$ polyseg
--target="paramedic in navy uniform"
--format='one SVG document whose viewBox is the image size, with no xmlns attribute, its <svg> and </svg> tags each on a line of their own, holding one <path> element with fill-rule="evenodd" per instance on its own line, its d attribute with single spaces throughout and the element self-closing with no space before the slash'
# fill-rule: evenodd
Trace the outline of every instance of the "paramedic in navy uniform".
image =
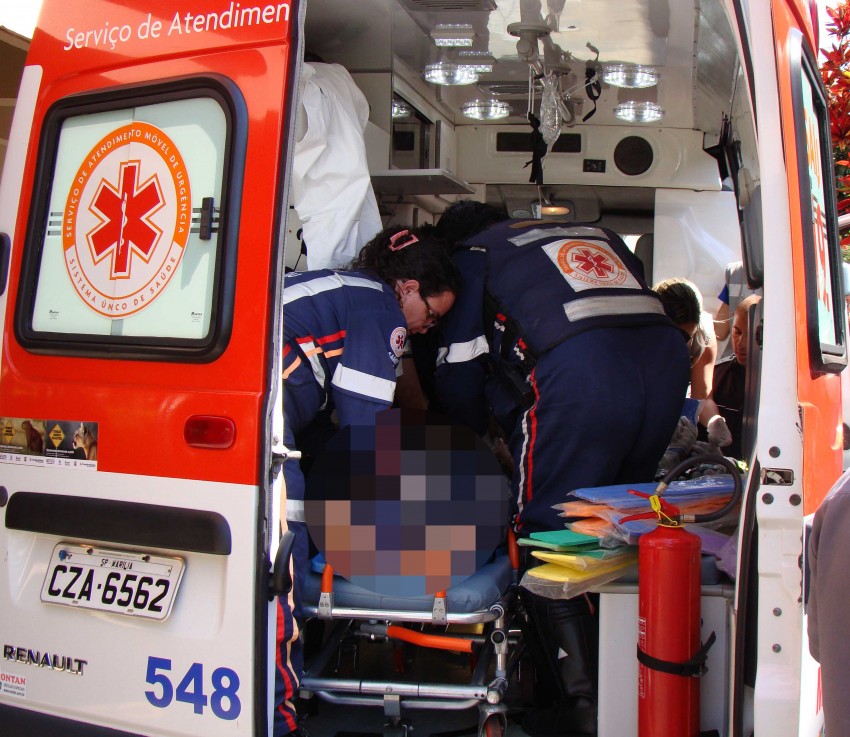
<svg viewBox="0 0 850 737">
<path fill-rule="evenodd" d="M 283 297 L 284 317 L 283 379 L 284 445 L 291 450 L 297 448 L 296 437 L 320 416 L 335 411 L 339 427 L 372 423 L 375 414 L 392 406 L 399 363 L 407 335 L 427 332 L 453 306 L 460 281 L 445 246 L 432 230 L 387 228 L 365 245 L 347 271 L 322 270 L 285 275 Z M 274 737 L 299 733 L 293 701 L 303 665 L 296 625 L 301 610 L 299 573 L 308 570 L 308 539 L 304 518 L 304 478 L 297 460 L 284 462 L 287 525 L 297 536 L 292 558 L 295 575 L 294 612 L 287 598 L 279 597 Z"/>
<path fill-rule="evenodd" d="M 443 346 L 437 359 L 436 388 L 441 407 L 448 416 L 485 435 L 491 413 L 503 429 L 513 461 L 514 526 L 520 537 L 536 531 L 563 529 L 565 521 L 551 505 L 571 499 L 568 492 L 577 488 L 650 481 L 677 425 L 690 376 L 686 335 L 673 324 L 643 278 L 642 265 L 613 231 L 587 224 L 508 220 L 505 212 L 479 202 L 461 201 L 448 208 L 436 226 L 446 241 L 457 246 L 453 257 L 463 279 L 457 302 L 443 326 Z M 595 637 L 586 599 L 552 600 L 523 592 L 533 629 L 547 652 L 537 663 L 551 671 L 537 682 L 561 684 L 550 708 L 530 711 L 523 728 L 530 734 L 595 734 Z"/>
</svg>

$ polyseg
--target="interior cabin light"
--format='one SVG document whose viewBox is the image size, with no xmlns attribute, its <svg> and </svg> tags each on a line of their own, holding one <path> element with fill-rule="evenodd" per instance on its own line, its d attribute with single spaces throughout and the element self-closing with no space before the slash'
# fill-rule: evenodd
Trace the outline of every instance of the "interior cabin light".
<svg viewBox="0 0 850 737">
<path fill-rule="evenodd" d="M 426 81 L 440 85 L 464 85 L 473 84 L 478 81 L 478 74 L 471 67 L 448 62 L 439 62 L 426 66 L 423 75 Z"/>
<path fill-rule="evenodd" d="M 466 50 L 457 52 L 456 60 L 459 65 L 469 67 L 478 73 L 492 73 L 495 59 L 494 61 L 493 55 L 486 51 Z"/>
<path fill-rule="evenodd" d="M 571 210 L 568 206 L 545 205 L 540 207 L 540 212 L 542 216 L 564 216 L 570 214 Z"/>
<path fill-rule="evenodd" d="M 511 108 L 509 104 L 503 101 L 488 99 L 477 99 L 463 104 L 461 108 L 464 116 L 477 120 L 495 120 L 507 117 L 511 114 Z"/>
<path fill-rule="evenodd" d="M 412 112 L 411 106 L 404 102 L 399 100 L 392 100 L 392 118 L 395 119 L 404 118 L 410 116 Z"/>
<path fill-rule="evenodd" d="M 473 71 L 478 74 L 485 73 L 489 73 L 493 71 L 493 65 L 488 63 L 468 62 L 461 62 L 460 65 L 469 69 Z"/>
<path fill-rule="evenodd" d="M 603 71 L 603 80 L 609 85 L 626 88 L 645 88 L 657 85 L 659 77 L 658 71 L 654 67 L 626 64 L 606 65 Z"/>
<path fill-rule="evenodd" d="M 649 123 L 657 121 L 663 117 L 664 113 L 663 109 L 657 104 L 652 102 L 644 102 L 629 101 L 618 104 L 615 108 L 614 111 L 615 116 L 624 121 L 632 123 Z"/>
<path fill-rule="evenodd" d="M 573 210 L 571 206 L 565 205 L 555 205 L 548 203 L 543 203 L 533 202 L 530 207 L 533 218 L 538 219 L 543 219 L 547 218 L 552 219 L 568 221 L 572 220 Z"/>
<path fill-rule="evenodd" d="M 443 48 L 456 48 L 471 47 L 473 43 L 474 32 L 471 24 L 437 24 L 430 34 L 435 46 Z"/>
</svg>

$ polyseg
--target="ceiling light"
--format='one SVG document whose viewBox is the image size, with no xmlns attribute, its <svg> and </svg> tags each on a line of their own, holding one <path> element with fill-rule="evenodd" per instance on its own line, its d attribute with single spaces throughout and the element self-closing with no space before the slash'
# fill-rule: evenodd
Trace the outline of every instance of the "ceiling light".
<svg viewBox="0 0 850 737">
<path fill-rule="evenodd" d="M 462 111 L 465 116 L 477 120 L 495 120 L 507 117 L 511 114 L 511 108 L 509 104 L 503 101 L 486 99 L 476 99 L 462 105 Z"/>
<path fill-rule="evenodd" d="M 658 71 L 653 67 L 625 64 L 606 65 L 603 72 L 603 80 L 609 85 L 626 88 L 645 88 L 657 85 L 659 77 Z"/>
<path fill-rule="evenodd" d="M 458 65 L 471 70 L 477 74 L 488 73 L 493 71 L 493 64 L 469 63 L 462 63 Z"/>
<path fill-rule="evenodd" d="M 494 61 L 493 55 L 486 51 L 464 50 L 457 52 L 456 60 L 458 64 L 462 66 L 471 67 L 476 73 L 489 73 L 493 71 Z"/>
<path fill-rule="evenodd" d="M 412 107 L 405 102 L 400 100 L 394 99 L 392 102 L 392 118 L 395 119 L 408 117 L 412 111 Z"/>
<path fill-rule="evenodd" d="M 657 104 L 652 102 L 642 102 L 629 101 L 618 104 L 613 111 L 616 117 L 627 122 L 640 123 L 649 123 L 657 121 L 663 117 L 664 113 L 663 109 Z"/>
<path fill-rule="evenodd" d="M 462 85 L 473 84 L 478 81 L 478 75 L 471 67 L 447 62 L 440 62 L 426 66 L 423 75 L 427 82 L 440 85 Z"/>
<path fill-rule="evenodd" d="M 535 202 L 530 205 L 532 216 L 536 219 L 542 219 L 546 218 L 570 221 L 574 219 L 572 207 L 564 205 L 555 205 Z"/>
<path fill-rule="evenodd" d="M 469 47 L 473 45 L 473 40 L 474 34 L 472 25 L 468 24 L 438 24 L 431 32 L 431 36 L 434 42 L 437 47 Z"/>
</svg>

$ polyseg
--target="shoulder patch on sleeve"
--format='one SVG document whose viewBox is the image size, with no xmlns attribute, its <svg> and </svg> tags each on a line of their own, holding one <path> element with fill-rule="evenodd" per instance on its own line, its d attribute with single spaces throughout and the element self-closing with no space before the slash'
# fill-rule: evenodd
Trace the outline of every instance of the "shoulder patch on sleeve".
<svg viewBox="0 0 850 737">
<path fill-rule="evenodd" d="M 401 357 L 404 352 L 407 336 L 407 329 L 402 327 L 397 327 L 392 332 L 390 338 L 390 346 L 396 357 Z"/>
</svg>

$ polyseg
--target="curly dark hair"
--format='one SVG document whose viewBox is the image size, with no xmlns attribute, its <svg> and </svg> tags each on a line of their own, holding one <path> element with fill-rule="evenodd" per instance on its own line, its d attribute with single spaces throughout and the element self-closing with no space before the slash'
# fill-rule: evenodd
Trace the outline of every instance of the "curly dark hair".
<svg viewBox="0 0 850 737">
<path fill-rule="evenodd" d="M 503 208 L 472 200 L 461 200 L 456 202 L 444 211 L 435 227 L 440 236 L 452 247 L 493 225 L 509 218 L 508 212 Z"/>
<path fill-rule="evenodd" d="M 351 263 L 350 269 L 370 272 L 394 288 L 397 280 L 415 280 L 419 282 L 419 292 L 424 298 L 447 291 L 457 295 L 460 288 L 460 276 L 450 257 L 448 246 L 432 226 L 417 228 L 407 228 L 400 226 L 392 226 L 383 230 L 364 246 Z"/>
</svg>

